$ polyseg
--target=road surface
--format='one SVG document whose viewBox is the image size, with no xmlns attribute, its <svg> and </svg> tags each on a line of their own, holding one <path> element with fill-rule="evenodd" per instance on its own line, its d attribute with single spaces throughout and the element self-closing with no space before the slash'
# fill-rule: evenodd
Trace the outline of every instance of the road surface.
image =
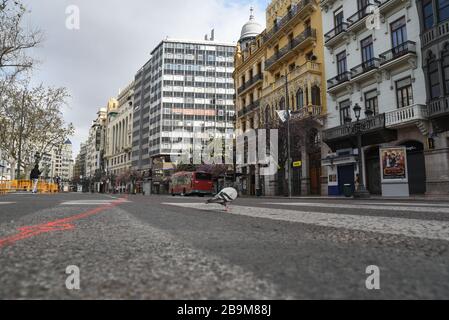
<svg viewBox="0 0 449 320">
<path fill-rule="evenodd" d="M 204 199 L 163 196 L 118 196 L 83 194 L 39 195 L 16 194 L 0 196 L 0 299 L 303 299 L 449 299 L 449 202 L 419 201 L 292 199 L 238 199 L 227 214 L 219 205 L 204 205 Z M 378 267 L 380 290 L 367 288 L 370 266 Z M 65 285 L 74 265 L 79 271 L 79 289 Z"/>
</svg>

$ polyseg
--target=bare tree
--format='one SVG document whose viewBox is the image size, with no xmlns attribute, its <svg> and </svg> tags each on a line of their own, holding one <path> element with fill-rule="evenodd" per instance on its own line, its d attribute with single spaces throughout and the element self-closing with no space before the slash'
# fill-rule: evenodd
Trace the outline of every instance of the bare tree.
<svg viewBox="0 0 449 320">
<path fill-rule="evenodd" d="M 24 17 L 27 11 L 24 5 L 19 0 L 0 0 L 0 76 L 1 80 L 13 77 L 22 71 L 31 69 L 35 60 L 28 55 L 29 50 L 39 45 L 43 39 L 42 32 L 37 29 L 27 29 L 23 27 L 23 23 Z"/>
<path fill-rule="evenodd" d="M 18 168 L 26 170 L 34 163 L 34 155 L 38 152 L 42 154 L 51 152 L 53 148 L 61 146 L 74 131 L 73 124 L 65 124 L 62 114 L 62 109 L 68 96 L 67 92 L 65 88 L 46 88 L 41 85 L 30 90 L 24 89 L 20 89 L 15 86 L 13 90 L 9 90 L 3 97 L 4 104 L 2 109 L 0 109 L 0 148 L 4 153 L 8 155 L 11 166 L 14 167 L 18 164 Z"/>
</svg>

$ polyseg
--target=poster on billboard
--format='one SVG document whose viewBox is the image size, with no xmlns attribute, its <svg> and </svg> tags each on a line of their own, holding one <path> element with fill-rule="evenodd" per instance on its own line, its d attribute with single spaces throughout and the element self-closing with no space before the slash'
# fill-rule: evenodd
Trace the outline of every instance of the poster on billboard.
<svg viewBox="0 0 449 320">
<path fill-rule="evenodd" d="M 408 182 L 407 165 L 407 151 L 405 147 L 389 147 L 385 148 L 381 148 L 380 151 L 381 171 L 382 182 L 397 182 L 399 181 L 404 182 Z"/>
</svg>

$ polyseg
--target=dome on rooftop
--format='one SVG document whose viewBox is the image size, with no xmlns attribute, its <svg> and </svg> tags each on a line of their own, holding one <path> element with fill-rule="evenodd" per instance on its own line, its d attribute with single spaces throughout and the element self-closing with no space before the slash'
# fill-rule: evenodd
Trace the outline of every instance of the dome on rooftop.
<svg viewBox="0 0 449 320">
<path fill-rule="evenodd" d="M 251 8 L 251 12 L 249 20 L 243 27 L 241 32 L 241 36 L 239 41 L 242 42 L 246 40 L 255 38 L 257 36 L 263 32 L 263 28 L 262 25 L 255 21 L 254 15 L 253 12 L 253 8 Z"/>
</svg>

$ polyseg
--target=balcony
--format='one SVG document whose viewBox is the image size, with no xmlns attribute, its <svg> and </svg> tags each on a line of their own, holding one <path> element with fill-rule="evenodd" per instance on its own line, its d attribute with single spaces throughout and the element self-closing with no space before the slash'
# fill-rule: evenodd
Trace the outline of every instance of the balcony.
<svg viewBox="0 0 449 320">
<path fill-rule="evenodd" d="M 378 7 L 381 14 L 390 11 L 400 5 L 404 4 L 405 0 L 375 0 L 374 2 L 377 7 Z"/>
<path fill-rule="evenodd" d="M 321 64 L 312 61 L 308 61 L 300 66 L 295 68 L 292 72 L 288 74 L 288 82 L 293 81 L 308 74 L 321 75 Z M 262 96 L 264 97 L 268 95 L 282 87 L 285 88 L 286 82 L 284 76 L 283 76 L 273 83 L 269 85 L 262 90 Z"/>
<path fill-rule="evenodd" d="M 333 29 L 325 34 L 324 36 L 325 40 L 325 45 L 329 48 L 333 48 L 344 40 L 344 37 L 348 28 L 349 24 L 345 22 L 343 22 L 343 23 Z"/>
<path fill-rule="evenodd" d="M 382 61 L 378 58 L 372 58 L 372 59 L 365 62 L 351 69 L 351 81 L 354 82 L 361 81 L 367 78 L 368 77 L 372 76 L 373 71 L 372 73 L 371 71 L 376 70 L 380 67 L 380 61 Z"/>
<path fill-rule="evenodd" d="M 437 42 L 444 37 L 446 37 L 449 33 L 449 21 L 447 21 L 439 24 L 431 29 L 424 32 L 421 37 L 421 42 L 423 47 L 424 47 L 435 41 L 436 42 Z"/>
<path fill-rule="evenodd" d="M 383 69 L 389 69 L 396 68 L 399 64 L 409 63 L 409 59 L 412 58 L 416 59 L 416 43 L 411 41 L 407 41 L 381 54 L 380 55 L 381 63 L 380 63 Z"/>
<path fill-rule="evenodd" d="M 428 110 L 426 105 L 417 104 L 408 107 L 400 108 L 394 111 L 386 113 L 385 118 L 387 128 L 397 128 L 404 127 L 417 122 L 427 120 L 428 116 Z"/>
<path fill-rule="evenodd" d="M 429 116 L 431 119 L 443 116 L 449 115 L 449 96 L 444 97 L 438 100 L 431 101 L 429 105 Z"/>
<path fill-rule="evenodd" d="M 255 100 L 247 106 L 243 107 L 242 109 L 238 111 L 238 116 L 239 118 L 242 117 L 256 109 L 260 106 L 260 102 L 259 100 Z"/>
<path fill-rule="evenodd" d="M 327 81 L 328 88 L 328 92 L 332 92 L 337 91 L 339 90 L 335 90 L 341 85 L 350 81 L 351 77 L 351 72 L 344 72 Z"/>
<path fill-rule="evenodd" d="M 291 58 L 304 48 L 311 45 L 312 43 L 316 41 L 316 29 L 308 28 L 298 36 L 293 39 L 290 43 L 282 48 L 265 62 L 265 71 L 272 71 L 285 61 Z"/>
<path fill-rule="evenodd" d="M 349 24 L 347 28 L 347 32 L 356 32 L 365 27 L 366 25 L 365 23 L 367 16 L 371 14 L 368 10 L 369 7 L 373 6 L 373 4 L 369 3 L 361 9 L 347 19 L 348 24 Z"/>
<path fill-rule="evenodd" d="M 298 111 L 294 111 L 291 116 L 292 120 L 301 120 L 306 119 L 312 117 L 317 117 L 322 116 L 323 109 L 322 106 L 314 105 L 310 105 L 299 109 Z"/>
<path fill-rule="evenodd" d="M 269 43 L 273 40 L 277 38 L 276 36 L 283 31 L 287 29 L 297 22 L 299 22 L 312 13 L 316 9 L 315 2 L 317 0 L 303 0 L 298 4 L 293 6 L 288 13 L 277 22 L 272 29 L 268 30 L 263 37 L 263 41 Z"/>
<path fill-rule="evenodd" d="M 311 74 L 317 74 L 321 75 L 321 64 L 316 62 L 311 61 L 307 61 L 307 62 L 300 66 L 296 68 L 290 73 L 289 77 L 289 81 L 291 81 L 295 79 L 310 73 Z"/>
<path fill-rule="evenodd" d="M 255 75 L 238 89 L 238 94 L 240 95 L 244 93 L 254 87 L 255 85 L 263 80 L 263 75 L 264 74 L 260 73 L 256 75 Z"/>
<path fill-rule="evenodd" d="M 432 101 L 430 102 L 428 111 L 429 113 L 429 117 L 432 122 L 434 129 L 434 131 L 438 133 L 441 132 L 449 131 L 449 95 L 438 100 Z"/>
<path fill-rule="evenodd" d="M 357 138 L 356 134 L 359 128 L 362 135 L 362 146 L 366 146 L 375 144 L 386 143 L 397 139 L 397 132 L 386 128 L 386 121 L 385 114 L 380 114 L 375 116 L 363 119 L 358 122 L 352 122 L 323 131 L 323 141 L 333 150 L 348 148 L 352 148 L 356 146 Z"/>
</svg>

